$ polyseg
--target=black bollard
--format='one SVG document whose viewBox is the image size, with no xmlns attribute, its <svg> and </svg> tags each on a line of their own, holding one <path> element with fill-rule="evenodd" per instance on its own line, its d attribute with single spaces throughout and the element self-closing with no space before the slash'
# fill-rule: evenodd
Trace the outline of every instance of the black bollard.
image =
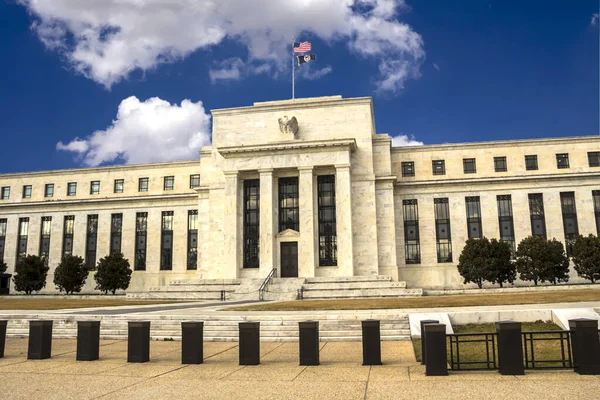
<svg viewBox="0 0 600 400">
<path fill-rule="evenodd" d="M 150 351 L 150 321 L 128 321 L 128 356 L 127 361 L 133 363 L 143 363 L 149 361 Z"/>
<path fill-rule="evenodd" d="M 362 338 L 363 360 L 363 365 L 382 365 L 381 358 L 380 324 L 380 320 L 364 320 L 362 323 Z"/>
<path fill-rule="evenodd" d="M 94 361 L 99 359 L 100 333 L 100 321 L 78 321 L 77 340 L 77 344 L 76 361 Z"/>
<path fill-rule="evenodd" d="M 182 329 L 182 364 L 203 364 L 203 322 L 181 322 Z"/>
<path fill-rule="evenodd" d="M 439 323 L 439 321 L 437 320 L 421 320 L 420 322 L 421 342 L 421 359 L 422 357 L 421 364 L 424 365 L 425 363 L 425 355 L 426 351 L 425 344 L 425 337 L 424 339 L 425 334 L 424 329 L 424 325 L 430 323 Z"/>
<path fill-rule="evenodd" d="M 496 330 L 498 338 L 498 355 L 499 371 L 501 375 L 524 375 L 523 352 L 522 329 L 521 322 L 507 321 L 500 321 L 496 323 Z"/>
<path fill-rule="evenodd" d="M 427 348 L 425 363 L 427 376 L 444 376 L 448 375 L 447 366 L 446 332 L 446 328 L 445 324 L 432 324 L 424 324 L 426 345 L 426 350 Z"/>
<path fill-rule="evenodd" d="M 571 332 L 571 340 L 573 352 L 573 357 L 574 371 L 581 375 L 600 375 L 600 346 L 597 320 L 581 318 L 577 319 L 569 320 L 569 325 Z"/>
<path fill-rule="evenodd" d="M 32 320 L 30 323 L 29 335 L 28 352 L 28 359 L 37 359 L 35 360 L 47 359 L 51 357 L 52 335 L 53 320 Z"/>
<path fill-rule="evenodd" d="M 258 365 L 260 362 L 260 322 L 239 322 L 239 365 Z"/>
<path fill-rule="evenodd" d="M 319 355 L 319 321 L 305 321 L 303 322 L 299 322 L 299 365 L 304 366 L 312 366 L 320 364 Z"/>
<path fill-rule="evenodd" d="M 0 320 L 0 358 L 4 358 L 5 349 L 5 345 L 7 326 L 7 320 Z"/>
</svg>

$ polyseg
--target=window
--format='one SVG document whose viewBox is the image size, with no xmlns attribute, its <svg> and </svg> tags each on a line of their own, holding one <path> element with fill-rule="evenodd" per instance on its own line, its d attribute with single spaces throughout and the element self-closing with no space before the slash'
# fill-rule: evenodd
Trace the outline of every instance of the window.
<svg viewBox="0 0 600 400">
<path fill-rule="evenodd" d="M 445 160 L 433 160 L 432 163 L 432 167 L 433 175 L 445 175 Z"/>
<path fill-rule="evenodd" d="M 494 157 L 494 164 L 495 172 L 507 172 L 507 161 L 505 156 L 501 156 L 503 157 Z"/>
<path fill-rule="evenodd" d="M 194 174 L 196 175 L 190 175 L 190 188 L 192 189 L 200 187 L 200 175 L 198 174 Z"/>
<path fill-rule="evenodd" d="M 24 186 L 23 187 L 23 197 L 24 199 L 28 199 L 31 198 L 32 194 L 32 186 L 30 185 L 26 185 Z"/>
<path fill-rule="evenodd" d="M 77 184 L 72 182 L 67 184 L 67 196 L 76 196 Z"/>
<path fill-rule="evenodd" d="M 476 159 L 474 158 L 466 158 L 468 159 L 463 159 L 463 165 L 464 173 L 467 174 L 476 173 Z"/>
<path fill-rule="evenodd" d="M 95 195 L 100 193 L 100 181 L 92 181 L 90 185 L 90 194 Z"/>
<path fill-rule="evenodd" d="M 333 266 L 337 265 L 337 236 L 336 213 L 335 180 L 335 175 L 323 175 L 317 177 L 318 189 L 318 213 L 319 235 L 319 266 Z"/>
<path fill-rule="evenodd" d="M 122 179 L 117 179 L 115 180 L 114 181 L 114 193 L 123 193 L 124 191 L 124 180 Z"/>
<path fill-rule="evenodd" d="M 19 218 L 19 228 L 17 242 L 17 256 L 16 254 L 17 261 L 27 255 L 27 250 L 28 230 L 29 218 Z"/>
<path fill-rule="evenodd" d="M 448 198 L 434 198 L 434 211 L 436 231 L 437 257 L 437 263 L 443 263 L 452 262 L 452 250 L 451 235 L 450 220 Z"/>
<path fill-rule="evenodd" d="M 4 200 L 8 200 L 10 196 L 10 187 L 2 187 L 0 198 L 0 199 Z"/>
<path fill-rule="evenodd" d="M 48 266 L 50 246 L 51 229 L 51 225 L 52 217 L 46 216 L 48 217 L 42 217 L 41 224 L 40 247 L 39 251 L 39 255 L 43 260 L 45 265 Z"/>
<path fill-rule="evenodd" d="M 574 243 L 579 234 L 576 208 L 574 192 L 561 192 L 560 195 L 562 213 L 565 238 L 566 250 L 567 256 L 571 256 Z"/>
<path fill-rule="evenodd" d="M 173 190 L 174 188 L 174 176 L 168 176 L 164 177 L 164 190 Z"/>
<path fill-rule="evenodd" d="M 88 270 L 93 270 L 96 265 L 96 253 L 97 243 L 98 221 L 98 215 L 88 215 L 87 222 L 86 247 L 86 252 L 85 263 Z"/>
<path fill-rule="evenodd" d="M 149 178 L 145 177 L 147 178 L 139 178 L 138 189 L 139 192 L 147 192 L 148 190 L 149 182 Z"/>
<path fill-rule="evenodd" d="M 62 256 L 69 254 L 72 254 L 74 233 L 74 221 L 75 217 L 71 215 L 71 216 L 64 216 L 63 239 Z"/>
<path fill-rule="evenodd" d="M 597 236 L 600 237 L 600 190 L 594 190 L 592 192 L 594 207 L 595 216 L 597 231 Z M 1 234 L 1 224 L 0 226 L 0 236 Z"/>
<path fill-rule="evenodd" d="M 54 184 L 46 184 L 45 187 L 44 196 L 47 197 L 53 197 L 54 191 Z"/>
<path fill-rule="evenodd" d="M 122 219 L 123 215 L 121 213 L 111 214 L 111 228 L 110 251 L 111 254 L 117 253 L 121 253 L 122 231 Z"/>
<path fill-rule="evenodd" d="M 259 179 L 252 180 L 244 180 L 244 209 L 243 232 L 243 268 L 259 268 L 259 224 L 260 202 L 260 198 Z"/>
<path fill-rule="evenodd" d="M 500 240 L 509 243 L 513 256 L 515 256 L 515 242 L 514 227 L 512 207 L 512 200 L 511 195 L 497 195 L 497 202 L 500 233 Z"/>
<path fill-rule="evenodd" d="M 415 177 L 414 162 L 410 161 L 408 162 L 402 162 L 401 165 L 402 173 L 402 177 Z"/>
<path fill-rule="evenodd" d="M 600 167 L 600 152 L 588 152 L 588 157 L 589 167 Z"/>
<path fill-rule="evenodd" d="M 545 239 L 547 238 L 546 231 L 545 219 L 545 215 L 543 201 L 543 194 L 529 194 L 529 204 L 531 225 L 532 235 L 541 237 Z"/>
<path fill-rule="evenodd" d="M 482 223 L 481 219 L 480 198 L 481 197 L 477 196 L 472 197 L 465 197 L 468 235 L 469 239 L 473 238 L 480 239 L 482 236 Z"/>
<path fill-rule="evenodd" d="M 172 266 L 173 234 L 173 220 L 174 215 L 173 211 L 162 211 L 161 238 L 161 247 L 160 266 L 160 270 L 172 270 Z"/>
<path fill-rule="evenodd" d="M 558 169 L 566 169 L 570 168 L 569 164 L 569 160 L 568 153 L 563 153 L 565 154 L 556 154 L 557 166 Z"/>
<path fill-rule="evenodd" d="M 418 204 L 416 199 L 411 199 L 407 200 L 403 200 L 404 235 L 405 243 L 405 264 L 420 264 L 420 238 L 419 233 L 418 210 Z"/>
<path fill-rule="evenodd" d="M 290 178 L 279 178 L 279 233 L 287 229 L 292 229 L 299 232 L 299 206 L 298 183 L 298 177 L 294 177 Z"/>
<path fill-rule="evenodd" d="M 537 155 L 525 155 L 525 160 L 526 170 L 538 170 L 538 162 Z"/>
<path fill-rule="evenodd" d="M 188 210 L 188 240 L 187 263 L 187 270 L 197 270 L 198 248 L 198 210 Z"/>
<path fill-rule="evenodd" d="M 0 262 L 4 262 L 4 257 L 5 243 L 7 227 L 7 219 L 0 219 Z"/>
<path fill-rule="evenodd" d="M 134 270 L 138 271 L 146 269 L 146 259 L 147 219 L 148 216 L 147 212 L 138 212 L 136 215 L 136 227 L 135 250 L 135 255 Z"/>
</svg>

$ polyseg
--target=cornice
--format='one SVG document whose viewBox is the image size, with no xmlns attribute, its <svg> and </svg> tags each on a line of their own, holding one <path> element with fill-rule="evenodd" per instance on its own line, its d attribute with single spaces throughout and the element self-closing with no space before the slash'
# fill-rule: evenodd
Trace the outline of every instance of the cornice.
<svg viewBox="0 0 600 400">
<path fill-rule="evenodd" d="M 364 104 L 372 104 L 372 97 L 362 97 L 345 99 L 340 96 L 329 96 L 327 97 L 283 100 L 279 101 L 257 102 L 250 106 L 232 108 L 216 109 L 210 110 L 213 116 L 223 116 L 270 111 L 268 112 L 305 108 L 314 108 L 327 107 L 341 105 Z"/>
<path fill-rule="evenodd" d="M 335 139 L 329 140 L 303 141 L 299 140 L 286 142 L 277 142 L 273 143 L 256 145 L 223 147 L 217 148 L 217 151 L 225 158 L 241 156 L 248 154 L 265 153 L 270 153 L 274 151 L 293 151 L 312 150 L 320 148 L 343 148 L 348 149 L 353 153 L 356 149 L 356 142 L 354 138 L 350 138 L 348 139 Z"/>
</svg>

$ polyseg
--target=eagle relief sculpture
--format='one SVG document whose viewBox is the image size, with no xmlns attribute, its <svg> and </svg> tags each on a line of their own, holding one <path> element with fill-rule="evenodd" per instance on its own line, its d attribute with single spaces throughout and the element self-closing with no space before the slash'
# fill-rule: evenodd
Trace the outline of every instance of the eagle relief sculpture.
<svg viewBox="0 0 600 400">
<path fill-rule="evenodd" d="M 279 123 L 280 131 L 285 134 L 292 134 L 295 139 L 297 136 L 298 130 L 299 128 L 297 119 L 294 116 L 290 119 L 286 116 L 283 117 L 278 119 Z"/>
</svg>

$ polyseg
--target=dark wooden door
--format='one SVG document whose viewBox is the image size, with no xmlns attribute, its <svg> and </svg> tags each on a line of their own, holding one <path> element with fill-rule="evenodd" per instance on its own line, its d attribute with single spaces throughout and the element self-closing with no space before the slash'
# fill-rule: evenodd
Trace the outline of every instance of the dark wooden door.
<svg viewBox="0 0 600 400">
<path fill-rule="evenodd" d="M 281 277 L 298 277 L 298 246 L 297 242 L 282 242 L 280 249 L 281 271 Z"/>
</svg>

